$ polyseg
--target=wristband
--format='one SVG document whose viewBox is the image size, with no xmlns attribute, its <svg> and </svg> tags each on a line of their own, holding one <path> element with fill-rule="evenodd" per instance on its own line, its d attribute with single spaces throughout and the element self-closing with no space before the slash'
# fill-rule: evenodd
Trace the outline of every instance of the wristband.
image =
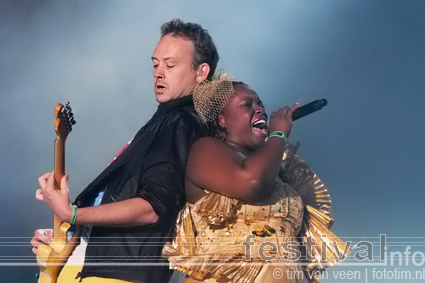
<svg viewBox="0 0 425 283">
<path fill-rule="evenodd" d="M 286 142 L 288 139 L 286 135 L 284 135 L 286 134 L 280 131 L 275 131 L 273 132 L 265 139 L 266 143 L 268 139 L 272 137 L 278 137 L 283 138 Z"/>
<path fill-rule="evenodd" d="M 72 209 L 73 207 L 73 212 L 71 217 L 70 224 L 74 225 L 75 224 L 76 224 L 77 217 L 78 207 L 75 205 L 71 205 Z"/>
</svg>

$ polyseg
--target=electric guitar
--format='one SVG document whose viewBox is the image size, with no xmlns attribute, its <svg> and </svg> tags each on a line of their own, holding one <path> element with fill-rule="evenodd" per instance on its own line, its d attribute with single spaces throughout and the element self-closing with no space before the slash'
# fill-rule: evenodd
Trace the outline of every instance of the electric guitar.
<svg viewBox="0 0 425 283">
<path fill-rule="evenodd" d="M 78 245 L 81 234 L 81 227 L 77 226 L 75 232 L 70 240 L 67 239 L 68 231 L 71 227 L 71 224 L 62 221 L 54 214 L 53 237 L 53 241 L 50 246 L 44 245 L 39 245 L 37 253 L 37 261 L 40 271 L 38 283 L 55 283 L 60 272 L 74 248 Z M 54 110 L 54 114 L 56 117 L 54 127 L 56 135 L 55 143 L 55 162 L 54 160 L 55 189 L 60 191 L 60 182 L 65 173 L 65 142 L 68 135 L 72 130 L 72 126 L 76 123 L 73 116 L 69 102 L 65 106 L 59 103 Z"/>
</svg>

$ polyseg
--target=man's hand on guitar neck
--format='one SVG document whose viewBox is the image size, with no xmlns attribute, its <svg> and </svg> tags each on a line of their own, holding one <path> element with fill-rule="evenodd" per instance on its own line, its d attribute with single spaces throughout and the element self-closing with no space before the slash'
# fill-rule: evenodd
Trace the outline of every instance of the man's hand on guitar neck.
<svg viewBox="0 0 425 283">
<path fill-rule="evenodd" d="M 60 185 L 60 189 L 55 189 L 54 180 L 54 171 L 45 174 L 38 178 L 38 180 L 40 187 L 36 192 L 36 199 L 44 202 L 51 208 L 58 218 L 65 222 L 70 222 L 72 215 L 73 210 L 70 204 L 70 197 L 68 187 L 68 179 L 69 175 L 67 174 L 62 177 Z"/>
<path fill-rule="evenodd" d="M 35 231 L 34 236 L 31 241 L 31 244 L 33 247 L 32 251 L 36 256 L 38 248 L 41 244 L 49 245 L 48 246 L 52 243 L 53 239 L 53 229 L 39 229 Z"/>
</svg>

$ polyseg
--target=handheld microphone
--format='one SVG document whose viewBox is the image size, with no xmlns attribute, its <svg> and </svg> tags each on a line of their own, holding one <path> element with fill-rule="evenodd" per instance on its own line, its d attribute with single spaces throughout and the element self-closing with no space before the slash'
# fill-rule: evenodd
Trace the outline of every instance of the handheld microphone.
<svg viewBox="0 0 425 283">
<path fill-rule="evenodd" d="M 294 121 L 307 115 L 317 111 L 321 109 L 323 107 L 327 105 L 327 100 L 325 99 L 319 99 L 321 100 L 316 100 L 312 102 L 297 108 L 293 113 L 292 116 L 292 121 Z"/>
</svg>

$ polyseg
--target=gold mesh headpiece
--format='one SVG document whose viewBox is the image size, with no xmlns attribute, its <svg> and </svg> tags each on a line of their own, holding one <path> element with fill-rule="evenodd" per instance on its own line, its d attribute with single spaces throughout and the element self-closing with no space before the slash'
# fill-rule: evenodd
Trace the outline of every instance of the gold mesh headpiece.
<svg viewBox="0 0 425 283">
<path fill-rule="evenodd" d="M 230 97 L 235 94 L 235 91 L 232 84 L 232 77 L 226 73 L 222 72 L 216 77 L 215 77 L 210 81 L 205 81 L 199 85 L 194 88 L 193 93 L 193 100 L 195 109 L 198 114 L 205 123 L 214 121 L 217 116 L 219 115 L 226 105 Z"/>
</svg>

